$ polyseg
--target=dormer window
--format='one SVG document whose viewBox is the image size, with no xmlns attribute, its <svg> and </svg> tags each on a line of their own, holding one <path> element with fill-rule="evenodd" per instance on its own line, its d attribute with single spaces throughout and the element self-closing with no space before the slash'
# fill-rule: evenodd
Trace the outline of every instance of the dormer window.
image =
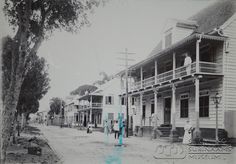
<svg viewBox="0 0 236 164">
<path fill-rule="evenodd" d="M 172 34 L 173 33 L 170 32 L 166 33 L 165 38 L 165 48 L 169 47 L 172 43 Z"/>
</svg>

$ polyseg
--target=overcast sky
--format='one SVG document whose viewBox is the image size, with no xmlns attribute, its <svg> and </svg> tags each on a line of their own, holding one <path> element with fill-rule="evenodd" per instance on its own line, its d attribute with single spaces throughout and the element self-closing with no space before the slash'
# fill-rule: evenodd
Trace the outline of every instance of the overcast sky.
<svg viewBox="0 0 236 164">
<path fill-rule="evenodd" d="M 40 110 L 47 110 L 49 107 L 49 100 L 53 97 L 60 97 L 64 98 L 70 94 L 68 93 L 81 85 L 86 84 L 90 84 L 99 79 L 99 72 L 103 71 L 110 75 L 118 72 L 123 68 L 118 65 L 123 63 L 116 58 L 122 56 L 117 52 L 122 52 L 126 47 L 131 52 L 137 53 L 131 56 L 138 62 L 146 57 L 159 42 L 162 30 L 167 20 L 171 18 L 186 19 L 201 9 L 215 1 L 213 0 L 110 0 L 104 7 L 100 6 L 89 18 L 91 25 L 90 27 L 85 27 L 77 34 L 72 34 L 64 32 L 55 32 L 53 36 L 42 44 L 38 54 L 46 58 L 50 66 L 49 72 L 51 80 L 51 88 L 45 97 L 41 101 L 40 106 Z M 5 24 L 3 27 L 3 17 L 1 12 L 0 19 L 1 31 L 8 31 L 8 28 Z"/>
</svg>

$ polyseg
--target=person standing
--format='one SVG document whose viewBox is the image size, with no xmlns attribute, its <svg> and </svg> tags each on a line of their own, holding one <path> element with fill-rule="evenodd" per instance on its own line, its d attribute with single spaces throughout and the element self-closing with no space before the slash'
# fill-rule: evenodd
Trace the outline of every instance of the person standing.
<svg viewBox="0 0 236 164">
<path fill-rule="evenodd" d="M 192 60 L 190 56 L 189 57 L 188 53 L 185 53 L 184 56 L 185 56 L 184 63 L 185 68 L 186 66 L 186 72 L 188 76 L 191 72 L 191 66 Z"/>
<path fill-rule="evenodd" d="M 104 132 L 107 136 L 109 132 L 108 122 L 109 121 L 105 120 L 104 127 Z"/>
<path fill-rule="evenodd" d="M 184 128 L 185 131 L 183 140 L 183 144 L 190 144 L 192 141 L 192 126 L 189 120 L 188 121 L 187 119 L 186 124 Z"/>
<path fill-rule="evenodd" d="M 115 120 L 114 125 L 114 134 L 115 140 L 117 138 L 118 140 L 119 136 L 119 127 L 118 120 Z"/>
</svg>

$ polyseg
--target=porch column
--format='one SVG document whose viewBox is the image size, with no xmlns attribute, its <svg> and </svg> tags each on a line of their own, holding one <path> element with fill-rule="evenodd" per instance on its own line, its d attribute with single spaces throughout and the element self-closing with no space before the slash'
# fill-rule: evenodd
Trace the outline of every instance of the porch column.
<svg viewBox="0 0 236 164">
<path fill-rule="evenodd" d="M 175 75 L 176 63 L 176 55 L 174 51 L 173 56 L 173 79 L 175 79 Z"/>
<path fill-rule="evenodd" d="M 170 135 L 170 139 L 173 143 L 174 142 L 178 141 L 179 134 L 178 136 L 176 129 L 175 121 L 176 117 L 175 119 L 176 113 L 176 87 L 174 83 L 172 85 L 172 96 L 171 111 L 171 119 L 172 127 Z"/>
<path fill-rule="evenodd" d="M 154 113 L 157 114 L 157 96 L 158 90 L 154 90 Z"/>
<path fill-rule="evenodd" d="M 171 118 L 172 122 L 171 120 L 172 126 L 172 130 L 175 130 L 176 129 L 175 122 L 176 107 L 176 88 L 175 84 L 172 84 L 172 96 L 171 111 Z"/>
<path fill-rule="evenodd" d="M 196 41 L 196 73 L 199 73 L 199 45 L 201 41 L 201 39 L 200 39 Z"/>
<path fill-rule="evenodd" d="M 90 109 L 89 122 L 92 122 L 92 108 Z"/>
<path fill-rule="evenodd" d="M 155 84 L 157 84 L 157 70 L 158 72 L 157 67 L 157 61 L 155 59 Z"/>
<path fill-rule="evenodd" d="M 140 112 L 139 110 L 140 118 L 140 126 L 138 130 L 138 135 L 140 138 L 143 134 L 143 130 L 142 126 L 143 126 L 142 122 L 142 118 L 143 106 L 143 93 L 140 93 Z"/>
<path fill-rule="evenodd" d="M 154 107 L 155 117 L 155 121 L 154 130 L 157 130 L 158 122 L 158 112 L 157 101 L 158 99 L 157 98 L 158 90 L 154 90 Z"/>
<path fill-rule="evenodd" d="M 193 142 L 196 143 L 200 143 L 202 138 L 201 137 L 201 133 L 199 127 L 199 76 L 197 77 L 195 77 L 195 113 L 196 125 L 195 129 L 193 133 Z"/>
<path fill-rule="evenodd" d="M 142 89 L 143 87 L 143 67 L 141 67 L 140 70 L 140 80 L 141 84 L 140 85 Z"/>
<path fill-rule="evenodd" d="M 143 106 L 143 93 L 140 93 L 140 126 L 142 126 L 142 120 Z"/>
<path fill-rule="evenodd" d="M 90 103 L 89 104 L 91 108 L 92 106 L 92 94 L 90 97 Z"/>
</svg>

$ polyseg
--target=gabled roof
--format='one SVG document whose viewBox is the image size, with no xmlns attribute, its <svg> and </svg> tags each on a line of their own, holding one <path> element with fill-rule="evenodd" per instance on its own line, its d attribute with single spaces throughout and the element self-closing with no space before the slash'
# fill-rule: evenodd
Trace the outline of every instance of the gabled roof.
<svg viewBox="0 0 236 164">
<path fill-rule="evenodd" d="M 197 32 L 203 33 L 207 33 L 211 31 L 215 28 L 217 28 L 224 24 L 236 11 L 236 1 L 234 0 L 218 0 L 217 2 L 201 10 L 196 14 L 189 18 L 189 20 L 191 20 L 196 21 L 198 25 Z"/>
<path fill-rule="evenodd" d="M 189 25 L 190 24 L 194 25 L 197 27 L 195 31 L 195 32 L 202 33 L 207 33 L 214 30 L 214 29 L 219 27 L 225 23 L 236 11 L 236 0 L 219 0 L 217 1 L 211 5 L 201 10 L 196 14 L 192 16 L 188 19 L 184 21 L 185 20 L 176 20 L 180 23 L 178 24 L 184 24 L 184 23 Z M 158 53 L 162 50 L 162 42 L 161 40 L 158 44 L 151 52 L 148 56 L 149 57 L 154 55 Z"/>
</svg>

